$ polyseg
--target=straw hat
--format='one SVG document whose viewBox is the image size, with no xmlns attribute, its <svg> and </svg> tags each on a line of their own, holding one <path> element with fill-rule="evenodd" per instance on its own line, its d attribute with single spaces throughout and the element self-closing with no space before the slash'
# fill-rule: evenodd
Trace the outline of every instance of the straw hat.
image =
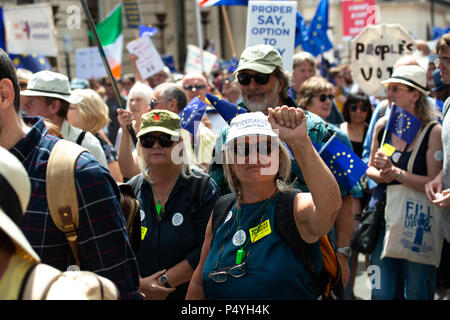
<svg viewBox="0 0 450 320">
<path fill-rule="evenodd" d="M 395 68 L 391 78 L 388 79 L 381 82 L 386 88 L 389 83 L 401 83 L 414 88 L 420 91 L 424 94 L 428 96 L 429 92 L 426 88 L 426 74 L 425 70 L 421 67 L 417 65 L 402 65 Z"/>
<path fill-rule="evenodd" d="M 30 260 L 35 262 L 39 262 L 40 258 L 32 248 L 28 241 L 18 226 L 19 223 L 27 207 L 31 192 L 31 186 L 27 172 L 20 161 L 8 151 L 0 146 L 0 229 L 8 235 L 14 243 L 17 249 L 17 254 L 21 255 L 24 259 Z"/>
</svg>

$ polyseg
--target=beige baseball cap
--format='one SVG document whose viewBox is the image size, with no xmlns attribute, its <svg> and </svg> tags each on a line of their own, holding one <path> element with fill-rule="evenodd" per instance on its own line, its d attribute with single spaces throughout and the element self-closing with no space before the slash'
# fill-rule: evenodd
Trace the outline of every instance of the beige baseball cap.
<svg viewBox="0 0 450 320">
<path fill-rule="evenodd" d="M 270 74 L 278 67 L 283 70 L 284 70 L 283 62 L 281 56 L 277 50 L 273 47 L 269 45 L 262 45 L 257 45 L 246 48 L 242 53 L 240 59 L 239 64 L 235 72 L 236 75 L 239 71 L 247 69 L 266 74 Z"/>
</svg>

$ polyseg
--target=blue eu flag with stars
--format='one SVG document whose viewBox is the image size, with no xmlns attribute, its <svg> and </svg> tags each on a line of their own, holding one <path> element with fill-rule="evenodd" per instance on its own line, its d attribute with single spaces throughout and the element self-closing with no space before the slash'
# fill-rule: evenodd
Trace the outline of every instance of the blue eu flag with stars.
<svg viewBox="0 0 450 320">
<path fill-rule="evenodd" d="M 26 69 L 34 73 L 45 70 L 53 70 L 48 60 L 45 56 L 41 55 L 33 54 L 18 54 L 20 55 L 13 54 L 9 54 L 10 58 L 13 62 L 17 68 L 21 68 Z"/>
<path fill-rule="evenodd" d="M 206 97 L 209 101 L 215 108 L 226 122 L 230 124 L 231 120 L 236 116 L 243 113 L 247 112 L 246 108 L 240 107 L 228 101 L 208 93 L 207 92 Z"/>
<path fill-rule="evenodd" d="M 196 134 L 195 130 L 196 128 L 195 123 L 200 122 L 206 110 L 207 104 L 200 100 L 199 97 L 195 97 L 181 110 L 179 114 L 181 122 L 181 127 L 185 129 L 194 135 Z"/>
<path fill-rule="evenodd" d="M 321 157 L 334 176 L 337 182 L 347 190 L 351 190 L 365 173 L 368 167 L 349 147 L 334 135 L 322 148 L 319 153 Z"/>
<path fill-rule="evenodd" d="M 328 23 L 328 0 L 321 0 L 321 1 L 316 10 L 316 12 L 313 18 L 308 26 L 308 33 L 307 41 L 304 43 L 302 45 L 303 50 L 309 52 L 315 56 L 317 56 L 321 53 L 330 50 L 333 46 L 329 39 L 327 35 Z"/>
<path fill-rule="evenodd" d="M 392 133 L 393 133 L 401 139 L 405 141 L 409 144 L 412 142 L 416 135 L 422 124 L 420 120 L 412 114 L 400 107 L 396 105 L 392 105 L 389 120 L 387 126 L 387 130 Z"/>
</svg>

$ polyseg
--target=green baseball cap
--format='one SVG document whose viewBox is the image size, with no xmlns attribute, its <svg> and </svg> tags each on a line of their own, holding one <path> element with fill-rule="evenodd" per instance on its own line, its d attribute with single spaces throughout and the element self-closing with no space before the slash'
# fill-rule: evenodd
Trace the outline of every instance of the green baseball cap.
<svg viewBox="0 0 450 320">
<path fill-rule="evenodd" d="M 152 110 L 142 116 L 141 121 L 141 125 L 140 130 L 137 135 L 137 137 L 147 134 L 151 132 L 161 132 L 169 134 L 173 136 L 180 137 L 180 131 L 179 131 L 181 127 L 180 122 L 180 117 L 176 113 L 166 110 Z"/>
<path fill-rule="evenodd" d="M 275 48 L 270 45 L 261 45 L 263 44 L 249 47 L 244 50 L 241 55 L 238 67 L 235 71 L 235 74 L 242 70 L 247 69 L 266 74 L 270 74 L 278 67 L 283 70 L 284 68 L 283 62 L 280 54 Z"/>
</svg>

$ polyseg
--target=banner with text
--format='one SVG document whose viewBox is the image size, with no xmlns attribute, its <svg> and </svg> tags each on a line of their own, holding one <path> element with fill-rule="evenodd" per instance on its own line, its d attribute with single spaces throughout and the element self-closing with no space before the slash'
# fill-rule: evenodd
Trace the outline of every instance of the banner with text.
<svg viewBox="0 0 450 320">
<path fill-rule="evenodd" d="M 358 35 L 367 25 L 376 23 L 376 0 L 343 0 L 341 3 L 342 13 L 343 33 L 343 37 L 354 37 Z"/>
<path fill-rule="evenodd" d="M 76 69 L 75 67 L 76 74 L 76 78 L 87 79 L 98 79 L 102 78 L 106 75 L 106 71 L 98 49 L 97 47 L 89 47 L 87 48 L 80 48 L 75 50 L 75 61 Z"/>
<path fill-rule="evenodd" d="M 55 29 L 53 23 L 53 15 L 51 7 L 48 3 L 39 4 L 16 6 L 8 6 L 3 8 L 3 16 L 4 20 L 7 52 L 11 54 L 38 54 L 46 56 L 57 57 L 57 47 L 55 39 Z"/>
<path fill-rule="evenodd" d="M 127 50 L 138 57 L 136 62 L 136 66 L 141 74 L 142 78 L 146 79 L 152 76 L 160 71 L 164 68 L 164 63 L 161 58 L 150 37 L 142 37 L 127 44 Z"/>
<path fill-rule="evenodd" d="M 261 44 L 271 45 L 278 50 L 283 60 L 285 71 L 292 71 L 293 63 L 292 58 L 294 51 L 296 21 L 297 1 L 278 1 L 274 2 L 262 1 L 249 1 L 248 8 L 247 30 L 246 39 L 246 47 Z"/>
<path fill-rule="evenodd" d="M 217 56 L 205 50 L 201 51 L 199 47 L 192 45 L 187 45 L 187 54 L 184 72 L 186 73 L 193 72 L 206 72 L 207 74 L 211 73 L 213 67 L 217 60 Z"/>
</svg>

